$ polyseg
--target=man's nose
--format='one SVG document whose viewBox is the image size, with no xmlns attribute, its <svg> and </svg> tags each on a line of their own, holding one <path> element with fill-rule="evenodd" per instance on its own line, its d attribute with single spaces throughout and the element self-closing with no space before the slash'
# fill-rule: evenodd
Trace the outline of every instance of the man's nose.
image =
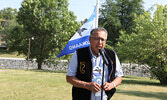
<svg viewBox="0 0 167 100">
<path fill-rule="evenodd" d="M 97 41 L 101 44 L 104 42 L 102 41 L 104 40 L 100 39 Z"/>
</svg>

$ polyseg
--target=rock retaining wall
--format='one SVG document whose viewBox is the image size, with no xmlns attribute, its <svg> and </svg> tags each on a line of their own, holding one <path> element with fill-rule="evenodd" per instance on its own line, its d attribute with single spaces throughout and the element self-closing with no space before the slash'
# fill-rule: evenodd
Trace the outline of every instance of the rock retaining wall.
<svg viewBox="0 0 167 100">
<path fill-rule="evenodd" d="M 37 69 L 38 67 L 36 61 L 34 60 L 28 62 L 26 59 L 22 58 L 4 58 L 0 57 L 0 68 L 3 69 Z M 49 66 L 45 64 L 42 65 L 42 69 L 55 70 L 67 70 L 68 66 L 66 65 L 68 65 L 68 61 L 66 60 L 62 60 L 60 61 L 56 61 L 56 63 Z M 29 67 L 28 65 L 29 63 Z"/>
<path fill-rule="evenodd" d="M 0 69 L 28 69 L 26 68 L 31 69 L 35 69 L 39 68 L 37 66 L 37 62 L 36 64 L 35 60 L 28 62 L 26 59 L 22 58 L 4 58 L 0 57 Z M 122 63 L 122 67 L 124 75 L 137 76 L 146 77 L 150 77 L 149 66 L 145 65 L 131 64 L 126 63 Z M 55 71 L 60 70 L 67 70 L 68 66 L 68 61 L 66 60 L 59 60 L 61 61 L 56 61 L 56 63 L 55 64 L 51 64 L 49 68 L 48 65 L 44 64 L 42 65 L 42 69 L 46 69 Z M 28 68 L 28 64 L 29 62 L 29 66 Z"/>
<path fill-rule="evenodd" d="M 147 65 L 132 64 L 130 63 L 122 63 L 121 66 L 122 64 L 122 68 L 124 75 L 134 76 L 147 77 L 151 77 L 150 71 L 150 67 Z"/>
</svg>

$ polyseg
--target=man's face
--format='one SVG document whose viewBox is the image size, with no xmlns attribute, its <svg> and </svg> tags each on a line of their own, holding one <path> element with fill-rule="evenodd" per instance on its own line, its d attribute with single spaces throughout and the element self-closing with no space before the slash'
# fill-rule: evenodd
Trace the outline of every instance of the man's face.
<svg viewBox="0 0 167 100">
<path fill-rule="evenodd" d="M 98 56 L 99 50 L 100 49 L 104 49 L 106 43 L 107 35 L 105 32 L 106 31 L 97 31 L 92 35 L 94 36 L 90 36 L 89 40 L 91 47 L 91 49 L 94 55 L 97 56 Z"/>
</svg>

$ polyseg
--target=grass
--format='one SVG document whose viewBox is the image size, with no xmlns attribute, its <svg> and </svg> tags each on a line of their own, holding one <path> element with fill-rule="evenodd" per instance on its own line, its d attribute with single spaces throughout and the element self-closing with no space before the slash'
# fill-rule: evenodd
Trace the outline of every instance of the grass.
<svg viewBox="0 0 167 100">
<path fill-rule="evenodd" d="M 42 71 L 34 70 L 34 71 L 16 70 L 1 70 L 0 75 L 0 100 L 70 100 L 71 98 L 71 85 L 66 83 L 65 80 L 65 73 L 58 73 Z"/>
<path fill-rule="evenodd" d="M 32 70 L 28 71 L 24 70 L 1 69 L 0 70 L 0 100 L 72 100 L 71 95 L 71 85 L 65 81 L 66 72 L 57 72 L 42 70 Z M 123 80 L 121 85 L 117 87 L 117 91 L 114 96 L 112 100 L 166 100 L 167 96 L 167 86 L 160 85 L 158 80 L 151 80 L 148 78 L 139 77 L 125 76 Z"/>
<path fill-rule="evenodd" d="M 166 100 L 167 96 L 167 86 L 161 85 L 160 84 L 158 80 L 150 80 L 149 78 L 139 77 L 125 76 L 127 77 L 124 77 L 121 85 L 117 88 L 117 92 L 114 96 L 113 99 L 116 100 Z"/>
</svg>

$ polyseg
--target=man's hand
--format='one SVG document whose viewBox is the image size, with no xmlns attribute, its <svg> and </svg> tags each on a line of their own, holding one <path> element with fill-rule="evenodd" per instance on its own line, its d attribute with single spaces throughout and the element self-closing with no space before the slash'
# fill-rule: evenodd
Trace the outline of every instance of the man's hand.
<svg viewBox="0 0 167 100">
<path fill-rule="evenodd" d="M 113 85 L 112 83 L 105 82 L 103 86 L 105 91 L 108 91 L 115 87 Z"/>
<path fill-rule="evenodd" d="M 68 82 L 74 86 L 77 87 L 87 89 L 91 91 L 96 92 L 100 91 L 101 87 L 100 85 L 94 82 L 88 82 L 82 81 L 77 78 L 74 76 L 66 76 L 66 78 L 67 82 Z"/>
<path fill-rule="evenodd" d="M 91 91 L 96 92 L 100 91 L 101 88 L 100 85 L 95 82 L 89 82 L 88 84 L 87 82 L 87 86 L 86 84 L 87 89 Z"/>
</svg>

